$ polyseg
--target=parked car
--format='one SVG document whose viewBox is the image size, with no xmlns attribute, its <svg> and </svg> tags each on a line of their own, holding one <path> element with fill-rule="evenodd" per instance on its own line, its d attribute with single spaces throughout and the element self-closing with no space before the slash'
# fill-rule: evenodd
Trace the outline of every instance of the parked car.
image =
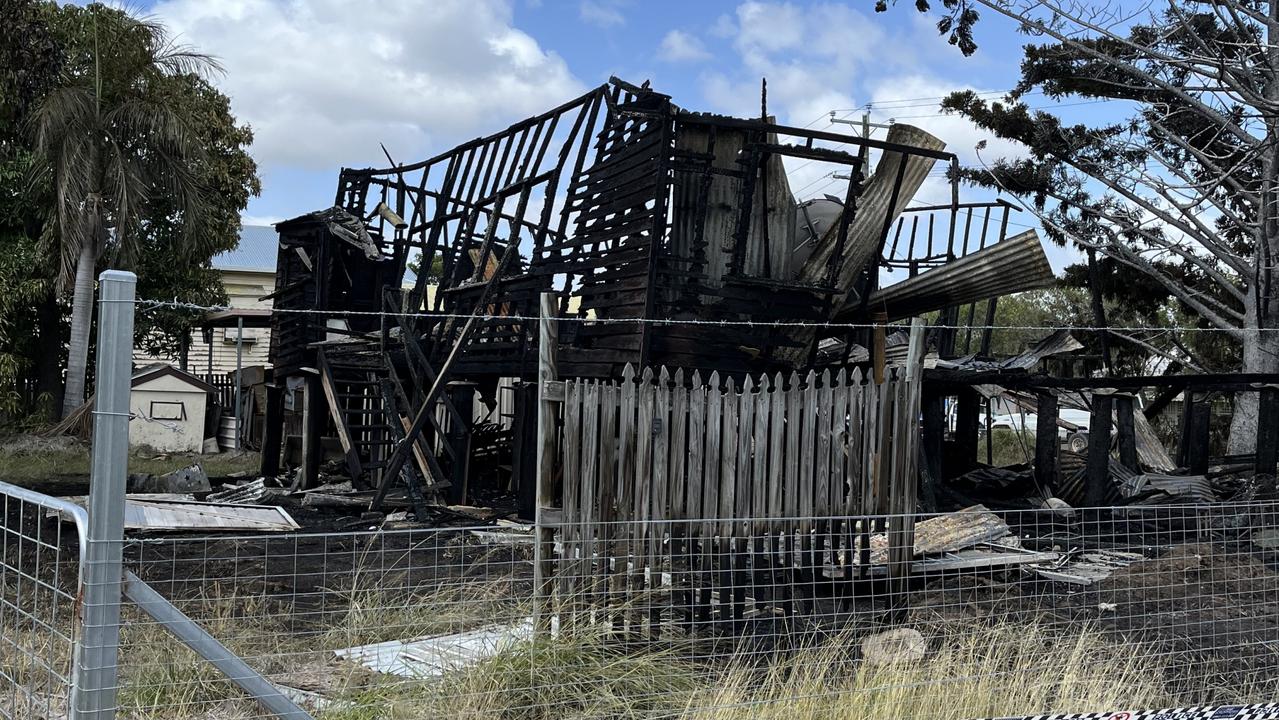
<svg viewBox="0 0 1279 720">
<path fill-rule="evenodd" d="M 1017 430 L 1034 436 L 1037 426 L 1037 413 L 1025 410 L 1018 404 L 1006 398 L 996 398 L 992 404 L 994 412 L 991 418 L 991 430 Z M 1058 414 L 1059 419 L 1074 427 L 1069 429 L 1058 424 L 1058 435 L 1062 442 L 1070 450 L 1077 453 L 1083 453 L 1088 445 L 1089 411 L 1067 407 L 1060 407 Z M 948 408 L 949 428 L 953 431 L 955 427 L 955 406 L 952 402 Z M 979 431 L 984 433 L 986 428 L 986 412 L 979 413 Z"/>
<path fill-rule="evenodd" d="M 1058 434 L 1063 443 L 1073 452 L 1082 453 L 1086 450 L 1088 443 L 1088 430 L 1091 414 L 1085 410 L 1070 408 L 1059 408 L 1058 418 L 1078 428 L 1073 430 L 1058 425 Z M 1037 426 L 1037 414 L 1033 412 L 1010 412 L 1006 413 L 996 413 L 991 416 L 990 426 L 991 430 L 1016 430 L 1035 435 Z M 979 417 L 979 430 L 984 432 L 987 426 L 986 415 L 983 411 Z"/>
</svg>

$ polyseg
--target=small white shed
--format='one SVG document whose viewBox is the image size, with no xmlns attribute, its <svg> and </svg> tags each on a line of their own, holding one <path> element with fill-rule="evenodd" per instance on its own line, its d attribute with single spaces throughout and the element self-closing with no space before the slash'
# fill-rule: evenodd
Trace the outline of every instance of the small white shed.
<svg viewBox="0 0 1279 720">
<path fill-rule="evenodd" d="M 155 365 L 138 371 L 132 378 L 131 387 L 129 437 L 131 446 L 147 446 L 163 452 L 202 452 L 210 393 L 215 392 L 213 386 L 194 376 L 169 365 Z"/>
</svg>

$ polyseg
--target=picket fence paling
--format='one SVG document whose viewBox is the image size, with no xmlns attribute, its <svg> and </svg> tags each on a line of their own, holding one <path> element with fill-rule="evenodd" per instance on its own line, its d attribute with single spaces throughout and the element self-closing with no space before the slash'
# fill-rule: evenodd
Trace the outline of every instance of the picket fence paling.
<svg viewBox="0 0 1279 720">
<path fill-rule="evenodd" d="M 564 482 L 564 521 L 576 526 L 605 522 L 703 520 L 700 533 L 732 536 L 780 529 L 775 519 L 800 518 L 799 532 L 810 532 L 813 518 L 890 513 L 889 498 L 899 495 L 893 485 L 911 484 L 917 436 L 918 392 L 911 393 L 905 371 L 890 371 L 882 385 L 877 385 L 860 370 L 753 377 L 741 382 L 712 373 L 705 384 L 697 371 L 686 385 L 683 372 L 647 368 L 639 375 L 628 365 L 620 381 L 566 380 L 561 463 Z M 640 522 L 636 543 L 652 538 L 651 522 Z"/>
<path fill-rule="evenodd" d="M 637 616 L 650 633 L 659 633 L 665 619 L 741 621 L 748 603 L 744 593 L 751 573 L 770 573 L 780 584 L 772 590 L 783 613 L 812 602 L 812 580 L 831 570 L 867 578 L 872 534 L 887 534 L 890 578 L 903 579 L 910 571 L 918 441 L 919 389 L 904 369 L 889 372 L 881 385 L 860 370 L 750 377 L 742 380 L 694 371 L 686 384 L 684 372 L 625 367 L 621 381 L 569 380 L 564 383 L 559 464 L 564 485 L 556 589 L 562 611 L 577 607 L 599 621 L 599 611 L 613 616 L 614 625 L 634 625 Z M 635 599 L 649 604 L 646 613 L 635 610 Z M 667 597 L 672 605 L 653 604 L 653 597 Z M 604 609 L 589 611 L 589 596 Z M 873 516 L 897 514 L 886 522 Z M 560 615 L 566 623 L 581 615 Z"/>
</svg>

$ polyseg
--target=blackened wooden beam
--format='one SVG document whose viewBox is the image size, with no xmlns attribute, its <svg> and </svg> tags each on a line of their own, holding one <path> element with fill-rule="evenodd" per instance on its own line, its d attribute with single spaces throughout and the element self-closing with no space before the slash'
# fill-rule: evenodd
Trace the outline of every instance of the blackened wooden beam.
<svg viewBox="0 0 1279 720">
<path fill-rule="evenodd" d="M 982 328 L 979 353 L 982 357 L 988 357 L 991 353 L 993 327 L 995 322 L 997 305 L 998 298 L 990 298 L 987 302 L 984 324 Z"/>
<path fill-rule="evenodd" d="M 1102 355 L 1107 375 L 1114 375 L 1109 333 L 1106 329 L 1107 324 L 1102 295 L 1100 270 L 1096 257 L 1096 251 L 1092 248 L 1088 248 L 1087 253 L 1090 292 L 1094 326 L 1099 328 L 1098 333 L 1101 346 Z"/>
<path fill-rule="evenodd" d="M 751 151 L 757 151 L 768 154 L 773 154 L 854 166 L 858 165 L 859 161 L 857 156 L 846 152 L 815 147 L 808 147 L 789 144 L 767 143 L 748 143 L 744 149 Z"/>
<path fill-rule="evenodd" d="M 531 522 L 536 518 L 537 467 L 536 463 L 538 419 L 538 389 L 536 383 L 520 383 L 513 388 L 512 455 L 512 481 L 516 492 L 518 517 Z"/>
<path fill-rule="evenodd" d="M 944 436 L 946 428 L 944 397 L 924 387 L 922 398 L 922 445 L 925 465 L 927 469 L 925 477 L 927 482 L 934 483 L 940 482 L 944 472 L 943 452 Z M 935 487 L 926 487 L 924 493 L 935 495 Z"/>
<path fill-rule="evenodd" d="M 947 368 L 931 368 L 924 371 L 924 381 L 954 388 L 992 383 L 1010 389 L 1046 389 L 1079 390 L 1110 388 L 1123 391 L 1132 391 L 1148 388 L 1182 388 L 1193 387 L 1224 391 L 1255 391 L 1258 384 L 1279 384 L 1279 373 L 1229 373 L 1112 377 L 1055 377 L 1028 373 L 1023 371 L 1003 370 L 974 372 Z"/>
<path fill-rule="evenodd" d="M 1047 492 L 1055 492 L 1059 486 L 1058 475 L 1058 454 L 1060 443 L 1058 434 L 1057 421 L 1059 413 L 1059 405 L 1057 396 L 1050 392 L 1042 392 L 1037 395 L 1035 450 L 1034 472 L 1039 485 Z"/>
<path fill-rule="evenodd" d="M 260 471 L 261 477 L 276 477 L 280 471 L 280 460 L 283 431 L 283 387 L 274 380 L 265 386 L 266 401 Z"/>
<path fill-rule="evenodd" d="M 957 159 L 957 156 L 950 152 L 855 136 L 775 124 L 724 116 L 700 115 L 689 115 L 681 118 L 682 123 L 744 129 L 782 136 L 790 135 L 807 139 L 828 141 L 855 146 L 949 161 Z"/>
<path fill-rule="evenodd" d="M 1260 389 L 1255 458 L 1255 472 L 1259 475 L 1275 475 L 1277 462 L 1279 464 L 1279 387 L 1267 386 Z"/>
<path fill-rule="evenodd" d="M 1111 395 L 1093 394 L 1086 468 L 1086 486 L 1085 490 L 1086 504 L 1090 507 L 1099 507 L 1105 504 L 1111 483 L 1110 468 L 1110 445 L 1113 403 Z"/>
<path fill-rule="evenodd" d="M 956 476 L 976 468 L 979 439 L 980 413 L 980 395 L 974 389 L 967 389 L 960 392 L 957 397 L 955 432 L 956 453 L 958 460 L 956 466 L 950 469 L 951 476 Z"/>
<path fill-rule="evenodd" d="M 1192 402 L 1189 415 L 1190 426 L 1188 435 L 1187 458 L 1187 465 L 1191 474 L 1202 475 L 1208 472 L 1210 461 L 1210 446 L 1211 394 L 1201 394 L 1195 393 Z"/>
<path fill-rule="evenodd" d="M 459 414 L 450 424 L 447 439 L 448 444 L 453 448 L 452 483 L 449 492 L 450 502 L 454 504 L 466 504 L 469 499 L 470 448 L 474 413 L 475 383 L 462 381 L 449 382 L 446 392 Z"/>
<path fill-rule="evenodd" d="M 302 455 L 302 485 L 300 490 L 318 486 L 319 470 L 321 463 L 321 437 L 327 412 L 327 408 L 318 374 L 307 374 L 304 385 L 303 408 Z"/>
<path fill-rule="evenodd" d="M 1113 396 L 1116 427 L 1117 444 L 1120 464 L 1135 472 L 1140 472 L 1137 449 L 1134 414 L 1135 410 L 1134 396 L 1127 394 L 1117 394 Z"/>
<path fill-rule="evenodd" d="M 1190 462 L 1190 447 L 1193 428 L 1192 413 L 1194 391 L 1186 387 L 1182 392 L 1181 420 L 1179 428 L 1179 435 L 1177 463 L 1180 467 L 1188 467 Z"/>
<path fill-rule="evenodd" d="M 1156 417 L 1181 394 L 1182 389 L 1178 387 L 1161 388 L 1152 401 L 1144 406 L 1142 410 L 1143 414 L 1147 420 L 1152 420 Z"/>
<path fill-rule="evenodd" d="M 652 213 L 652 224 L 648 234 L 647 280 L 644 311 L 644 320 L 654 319 L 656 310 L 658 265 L 661 255 L 667 219 L 667 205 L 669 201 L 668 156 L 664 151 L 656 163 L 654 207 Z M 639 355 L 640 367 L 646 367 L 652 360 L 652 325 L 648 322 L 642 322 L 640 328 Z M 662 147 L 669 147 L 672 143 L 671 132 L 671 122 L 662 122 L 659 131 Z M 664 112 L 669 112 L 669 99 L 663 103 Z"/>
</svg>

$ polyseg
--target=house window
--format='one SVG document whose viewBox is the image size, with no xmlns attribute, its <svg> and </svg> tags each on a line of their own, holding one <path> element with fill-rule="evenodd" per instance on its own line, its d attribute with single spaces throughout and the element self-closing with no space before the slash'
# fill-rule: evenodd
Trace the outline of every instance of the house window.
<svg viewBox="0 0 1279 720">
<path fill-rule="evenodd" d="M 150 404 L 150 410 L 149 414 L 152 419 L 181 421 L 186 419 L 185 407 L 183 402 L 152 401 Z"/>
<path fill-rule="evenodd" d="M 259 328 L 245 328 L 241 329 L 233 328 L 225 328 L 223 340 L 225 344 L 235 344 L 237 339 L 237 332 L 243 344 L 254 344 L 259 338 Z"/>
</svg>

